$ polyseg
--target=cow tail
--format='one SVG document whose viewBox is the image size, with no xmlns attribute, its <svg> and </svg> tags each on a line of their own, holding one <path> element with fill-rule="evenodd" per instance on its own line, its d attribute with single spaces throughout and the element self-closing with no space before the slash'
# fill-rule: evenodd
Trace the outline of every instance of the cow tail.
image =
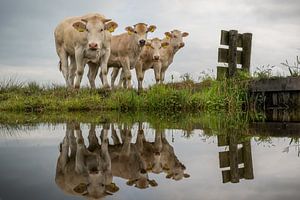
<svg viewBox="0 0 300 200">
<path fill-rule="evenodd" d="M 58 64 L 59 71 L 62 71 L 62 62 L 60 60 Z"/>
</svg>

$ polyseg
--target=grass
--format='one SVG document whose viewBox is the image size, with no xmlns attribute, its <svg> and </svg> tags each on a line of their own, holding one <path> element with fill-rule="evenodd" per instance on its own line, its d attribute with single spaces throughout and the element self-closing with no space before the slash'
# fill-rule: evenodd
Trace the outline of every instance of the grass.
<svg viewBox="0 0 300 200">
<path fill-rule="evenodd" d="M 189 80 L 184 81 L 180 83 L 154 86 L 139 95 L 135 90 L 124 90 L 109 91 L 107 90 L 83 88 L 77 91 L 58 86 L 41 86 L 35 83 L 24 84 L 11 82 L 0 83 L 0 111 L 27 112 L 61 112 L 84 111 L 118 111 L 122 112 L 135 111 L 164 112 L 164 113 L 185 112 L 204 110 L 206 111 L 225 110 L 229 112 L 238 112 L 245 108 L 247 97 L 247 81 L 242 81 L 237 79 L 218 81 L 210 79 L 202 84 L 196 84 Z M 177 84 L 184 87 L 173 87 Z"/>
</svg>

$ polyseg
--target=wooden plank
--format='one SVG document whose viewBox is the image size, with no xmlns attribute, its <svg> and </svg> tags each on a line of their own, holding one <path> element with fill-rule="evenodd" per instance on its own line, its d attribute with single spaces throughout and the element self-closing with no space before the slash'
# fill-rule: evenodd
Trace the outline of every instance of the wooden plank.
<svg viewBox="0 0 300 200">
<path fill-rule="evenodd" d="M 268 92 L 293 91 L 300 91 L 300 77 L 279 77 L 281 78 L 268 79 L 264 79 L 252 81 L 250 85 L 250 91 L 253 92 Z"/>
<path fill-rule="evenodd" d="M 217 80 L 223 80 L 228 77 L 228 67 L 225 67 L 217 66 Z M 237 67 L 237 71 L 242 71 L 242 69 L 238 68 Z"/>
<path fill-rule="evenodd" d="M 251 144 L 250 140 L 248 141 L 243 143 L 242 153 L 243 153 L 244 166 L 244 170 L 243 177 L 246 179 L 254 179 L 253 171 L 252 154 L 251 148 Z"/>
<path fill-rule="evenodd" d="M 231 182 L 234 183 L 238 183 L 236 182 L 232 182 L 232 178 L 231 175 L 230 170 L 223 170 L 222 173 L 222 182 L 225 183 Z M 236 171 L 239 171 L 237 172 L 239 175 L 240 179 L 243 179 L 244 177 L 244 168 L 240 168 Z"/>
<path fill-rule="evenodd" d="M 250 133 L 253 135 L 267 136 L 280 137 L 296 136 L 300 136 L 300 123 L 294 122 L 296 123 L 278 122 L 252 122 L 254 123 L 250 123 Z"/>
<path fill-rule="evenodd" d="M 221 63 L 228 63 L 229 61 L 229 56 L 228 58 L 229 50 L 230 49 L 220 48 L 218 50 L 218 62 Z M 237 59 L 236 62 L 238 64 L 242 64 L 242 58 L 243 52 L 239 50 L 237 50 L 236 59 Z"/>
<path fill-rule="evenodd" d="M 229 167 L 230 165 L 230 155 L 229 151 L 225 151 L 223 152 L 219 152 L 219 164 L 220 168 L 222 168 Z M 238 164 L 240 164 L 244 162 L 243 149 L 244 148 L 240 148 L 239 150 L 238 148 L 237 154 L 237 158 Z"/>
<path fill-rule="evenodd" d="M 242 64 L 242 69 L 245 71 L 250 72 L 251 57 L 252 41 L 252 34 L 250 33 L 245 33 L 242 35 L 243 45 Z"/>
<path fill-rule="evenodd" d="M 229 155 L 230 169 L 231 181 L 232 183 L 236 183 L 239 182 L 238 165 L 238 153 L 237 142 L 237 138 L 234 136 L 229 136 Z"/>
<path fill-rule="evenodd" d="M 221 30 L 221 37 L 220 44 L 223 45 L 229 45 L 229 31 Z M 238 34 L 237 47 L 243 47 L 243 36 L 242 34 Z"/>
</svg>

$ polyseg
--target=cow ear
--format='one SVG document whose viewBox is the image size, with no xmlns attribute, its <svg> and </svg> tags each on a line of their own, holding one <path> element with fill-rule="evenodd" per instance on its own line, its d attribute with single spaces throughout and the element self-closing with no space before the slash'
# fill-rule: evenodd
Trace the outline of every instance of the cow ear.
<svg viewBox="0 0 300 200">
<path fill-rule="evenodd" d="M 165 32 L 165 35 L 167 39 L 168 39 L 172 38 L 172 34 L 169 32 Z"/>
<path fill-rule="evenodd" d="M 182 37 L 187 37 L 189 34 L 190 33 L 184 32 L 182 33 Z"/>
<path fill-rule="evenodd" d="M 112 21 L 105 24 L 105 29 L 112 33 L 112 32 L 116 31 L 115 30 L 118 26 L 118 24 Z"/>
<path fill-rule="evenodd" d="M 78 184 L 74 189 L 73 187 L 73 191 L 75 191 L 75 192 L 80 194 L 84 193 L 87 189 L 87 185 L 85 183 L 82 183 Z"/>
<path fill-rule="evenodd" d="M 164 48 L 168 48 L 166 47 L 169 46 L 169 42 L 164 42 L 160 45 Z"/>
<path fill-rule="evenodd" d="M 105 186 L 107 187 L 105 187 L 108 192 L 110 192 L 114 193 L 118 191 L 119 189 L 118 185 L 117 187 L 115 183 L 111 183 L 111 184 Z"/>
<path fill-rule="evenodd" d="M 137 181 L 135 180 L 130 180 L 125 183 L 130 186 L 131 186 Z"/>
<path fill-rule="evenodd" d="M 189 178 L 191 176 L 189 174 L 185 173 L 184 176 L 184 178 Z"/>
<path fill-rule="evenodd" d="M 150 25 L 147 30 L 147 32 L 154 32 L 156 30 L 156 26 L 154 25 Z"/>
<path fill-rule="evenodd" d="M 73 26 L 76 30 L 80 32 L 84 32 L 86 29 L 86 24 L 85 24 L 82 22 L 75 22 L 73 25 Z"/>
<path fill-rule="evenodd" d="M 125 29 L 128 33 L 130 35 L 134 33 L 134 29 L 130 26 L 126 27 Z"/>
<path fill-rule="evenodd" d="M 158 186 L 157 182 L 154 180 L 148 180 L 150 185 L 153 187 L 154 187 Z"/>
</svg>

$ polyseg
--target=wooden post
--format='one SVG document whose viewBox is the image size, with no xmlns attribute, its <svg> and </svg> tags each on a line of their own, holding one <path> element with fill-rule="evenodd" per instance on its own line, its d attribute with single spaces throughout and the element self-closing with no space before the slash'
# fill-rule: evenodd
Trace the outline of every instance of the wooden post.
<svg viewBox="0 0 300 200">
<path fill-rule="evenodd" d="M 247 72 L 250 72 L 251 57 L 252 41 L 252 34 L 250 33 L 245 33 L 242 35 L 243 45 L 242 64 L 242 69 Z"/>
<path fill-rule="evenodd" d="M 238 35 L 238 31 L 234 30 L 230 30 L 229 33 L 229 44 L 228 59 L 229 77 L 231 77 L 235 76 L 237 69 L 237 47 Z"/>
</svg>

